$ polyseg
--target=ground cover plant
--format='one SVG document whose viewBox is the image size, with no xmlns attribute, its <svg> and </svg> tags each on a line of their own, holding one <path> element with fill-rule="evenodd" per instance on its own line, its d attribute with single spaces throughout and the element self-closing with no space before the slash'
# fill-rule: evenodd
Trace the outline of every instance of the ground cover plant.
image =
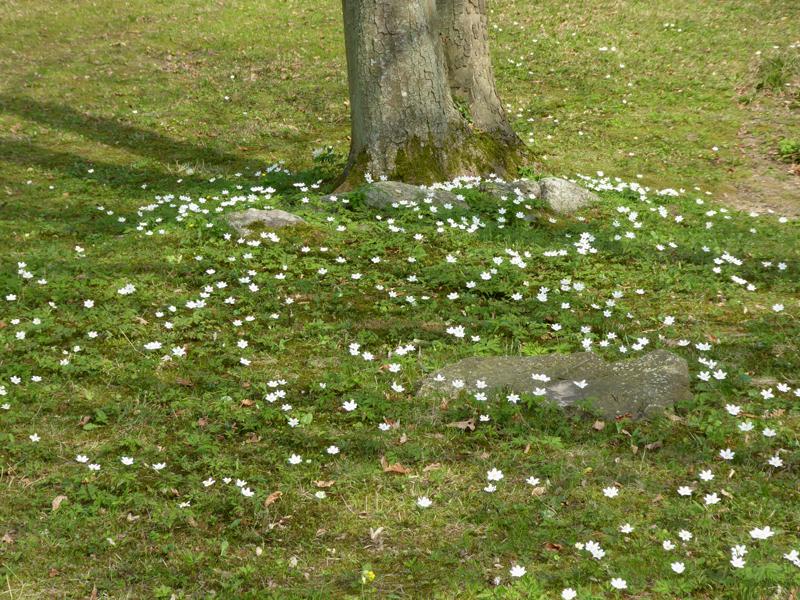
<svg viewBox="0 0 800 600">
<path fill-rule="evenodd" d="M 391 597 L 492 598 L 795 598 L 800 588 L 799 469 L 800 228 L 788 202 L 738 211 L 720 201 L 754 173 L 794 186 L 785 161 L 769 158 L 781 141 L 798 139 L 795 71 L 798 7 L 768 2 L 585 4 L 497 2 L 492 16 L 497 80 L 516 117 L 515 126 L 539 157 L 528 173 L 566 175 L 599 193 L 603 201 L 572 216 L 555 216 L 529 198 L 487 196 L 472 178 L 444 184 L 467 200 L 468 208 L 419 204 L 375 210 L 358 193 L 330 196 L 329 184 L 342 166 L 347 110 L 337 3 L 164 3 L 78 3 L 73 7 L 39 0 L 0 7 L 0 163 L 2 264 L 0 268 L 0 595 L 10 598 Z M 610 361 L 636 357 L 660 347 L 685 357 L 691 366 L 693 398 L 647 423 L 560 413 L 535 396 L 462 394 L 455 400 L 414 396 L 421 378 L 463 357 L 592 350 Z M 307 224 L 242 238 L 225 221 L 226 214 L 249 207 L 285 209 L 304 218 Z"/>
</svg>

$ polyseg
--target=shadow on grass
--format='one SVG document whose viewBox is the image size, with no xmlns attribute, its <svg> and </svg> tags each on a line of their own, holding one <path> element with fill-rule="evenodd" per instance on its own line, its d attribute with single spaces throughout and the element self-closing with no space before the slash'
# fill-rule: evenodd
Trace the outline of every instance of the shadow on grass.
<svg viewBox="0 0 800 600">
<path fill-rule="evenodd" d="M 194 165 L 200 163 L 216 168 L 234 169 L 250 174 L 267 166 L 264 162 L 245 158 L 209 147 L 172 139 L 157 132 L 137 127 L 114 118 L 90 115 L 58 103 L 40 101 L 27 97 L 0 93 L 0 112 L 14 115 L 54 129 L 75 133 L 95 142 L 114 147 L 121 147 L 144 158 L 166 165 L 177 164 Z M 72 164 L 89 164 L 89 161 L 75 155 L 47 150 L 30 145 L 3 139 L 0 143 L 0 160 L 24 164 L 25 159 L 33 165 L 61 169 Z M 145 181 L 171 176 L 166 170 L 138 169 L 107 164 L 104 171 L 112 174 L 112 185 L 120 185 L 131 175 L 139 185 Z"/>
</svg>

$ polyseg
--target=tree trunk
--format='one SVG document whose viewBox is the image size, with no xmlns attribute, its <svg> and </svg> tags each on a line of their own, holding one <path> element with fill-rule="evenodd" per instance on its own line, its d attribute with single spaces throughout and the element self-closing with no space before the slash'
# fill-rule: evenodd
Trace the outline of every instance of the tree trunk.
<svg viewBox="0 0 800 600">
<path fill-rule="evenodd" d="M 466 105 L 472 124 L 481 131 L 495 133 L 512 144 L 518 140 L 509 123 L 497 92 L 489 54 L 488 21 L 485 0 L 437 0 L 438 31 L 441 37 L 447 68 L 449 86 L 454 99 Z"/>
<path fill-rule="evenodd" d="M 417 183 L 449 180 L 458 175 L 496 173 L 503 176 L 514 172 L 524 156 L 524 146 L 509 125 L 495 89 L 488 49 L 488 31 L 484 0 L 343 0 L 344 17 L 351 113 L 351 146 L 348 164 L 340 182 L 340 189 L 352 188 L 363 182 L 366 174 Z"/>
</svg>

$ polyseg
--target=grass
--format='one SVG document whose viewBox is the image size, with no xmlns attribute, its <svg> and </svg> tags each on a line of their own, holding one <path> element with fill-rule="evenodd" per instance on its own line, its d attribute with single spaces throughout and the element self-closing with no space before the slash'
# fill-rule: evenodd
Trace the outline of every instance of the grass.
<svg viewBox="0 0 800 600">
<path fill-rule="evenodd" d="M 520 208 L 509 206 L 500 227 L 497 199 L 462 189 L 471 209 L 445 213 L 457 223 L 483 220 L 475 233 L 435 223 L 445 215 L 394 209 L 381 216 L 353 194 L 346 203 L 322 200 L 325 184 L 341 165 L 348 125 L 339 6 L 333 2 L 49 2 L 34 0 L 0 6 L 0 240 L 0 380 L 8 410 L 0 410 L 0 598 L 357 598 L 553 598 L 570 585 L 585 598 L 614 597 L 608 581 L 622 576 L 636 598 L 794 598 L 800 589 L 800 570 L 782 557 L 800 546 L 797 518 L 800 415 L 793 390 L 800 388 L 800 229 L 797 222 L 735 213 L 713 203 L 713 196 L 751 175 L 750 158 L 738 152 L 739 130 L 753 118 L 787 126 L 757 128 L 758 147 L 773 153 L 777 139 L 799 139 L 800 125 L 791 119 L 794 79 L 757 89 L 776 70 L 766 62 L 776 44 L 789 57 L 800 32 L 800 6 L 769 1 L 493 3 L 493 40 L 499 88 L 520 133 L 541 157 L 535 174 L 607 173 L 654 187 L 645 197 L 623 186 L 600 192 L 604 201 L 573 217 L 529 222 L 511 217 Z M 689 360 L 694 394 L 670 415 L 647 422 L 614 421 L 598 431 L 586 417 L 567 417 L 530 397 L 521 403 L 419 400 L 412 393 L 422 376 L 466 356 L 578 351 L 587 336 L 604 357 L 617 361 L 643 335 Z M 279 241 L 249 247 L 227 238 L 223 213 L 252 192 L 255 206 L 273 205 L 303 215 L 308 225 L 281 231 Z M 572 245 L 584 231 L 593 234 L 598 254 L 578 255 Z M 598 562 L 573 545 L 598 540 L 609 555 Z M 746 568 L 729 565 L 731 546 L 747 544 Z M 509 265 L 506 249 L 531 253 L 526 270 Z M 492 467 L 506 474 L 494 494 L 482 491 Z M 472 433 L 447 424 L 489 414 Z M 411 469 L 409 474 L 384 473 L 380 456 Z M 777 534 L 756 542 L 747 532 L 768 524 Z M 724 369 L 725 380 L 701 381 L 699 372 Z M 514 563 L 529 570 L 519 581 L 508 576 Z M 97 472 L 74 460 L 79 453 L 101 466 Z M 468 330 L 463 341 L 445 332 L 457 324 Z M 174 347 L 185 347 L 188 356 L 161 360 Z M 535 299 L 540 285 L 552 289 L 547 303 Z M 311 150 L 330 144 L 334 149 L 312 161 Z M 722 502 L 707 507 L 701 497 L 714 491 Z M 718 457 L 728 446 L 737 453 L 731 464 Z M 701 468 L 715 472 L 711 483 L 697 480 Z M 682 484 L 696 489 L 691 499 L 676 494 Z M 601 490 L 615 484 L 620 497 L 607 499 Z M 738 419 L 725 410 L 726 403 L 743 407 Z M 246 498 L 235 484 L 239 478 L 254 492 Z M 423 494 L 434 502 L 427 510 L 415 505 Z M 669 568 L 675 560 L 687 564 L 682 576 Z M 565 277 L 586 289 L 560 289 Z M 619 337 L 605 349 L 599 343 L 610 332 Z M 339 408 L 349 398 L 359 405 L 352 413 Z M 730 277 L 741 277 L 757 287 L 751 292 Z M 375 361 L 349 352 L 354 342 Z M 682 528 L 695 536 L 685 544 L 676 535 Z M 544 257 L 552 249 L 567 249 L 566 257 Z M 203 308 L 185 307 L 209 293 Z M 294 452 L 312 462 L 287 463 Z M 408 343 L 414 352 L 388 355 Z M 785 466 L 765 464 L 776 453 Z"/>
</svg>

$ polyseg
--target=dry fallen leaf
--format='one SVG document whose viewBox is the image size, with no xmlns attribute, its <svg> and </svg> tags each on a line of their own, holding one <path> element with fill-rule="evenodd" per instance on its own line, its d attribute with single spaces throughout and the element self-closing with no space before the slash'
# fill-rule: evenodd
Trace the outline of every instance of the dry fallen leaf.
<svg viewBox="0 0 800 600">
<path fill-rule="evenodd" d="M 406 467 L 399 463 L 391 464 L 390 465 L 384 456 L 381 456 L 380 462 L 384 472 L 388 473 L 403 474 L 407 474 L 411 473 L 411 469 Z"/>
<path fill-rule="evenodd" d="M 605 422 L 603 421 L 598 420 L 596 421 L 595 421 L 592 427 L 594 430 L 598 431 L 602 431 L 605 427 Z"/>
<path fill-rule="evenodd" d="M 264 507 L 267 507 L 274 503 L 281 498 L 283 492 L 279 491 L 275 491 L 267 497 L 264 503 Z"/>
<path fill-rule="evenodd" d="M 53 499 L 51 504 L 52 508 L 53 511 L 57 511 L 64 500 L 67 500 L 67 496 L 63 495 L 58 495 Z"/>
<path fill-rule="evenodd" d="M 455 428 L 460 429 L 463 431 L 474 431 L 476 427 L 474 418 L 471 418 L 467 420 L 454 422 L 447 424 L 447 427 Z"/>
<path fill-rule="evenodd" d="M 401 445 L 406 443 L 408 439 L 407 435 L 404 432 L 399 439 L 398 442 Z"/>
<path fill-rule="evenodd" d="M 656 450 L 662 448 L 663 446 L 663 442 L 659 441 L 657 441 L 646 445 L 645 448 L 650 451 Z"/>
<path fill-rule="evenodd" d="M 181 378 L 176 378 L 176 383 L 182 386 L 189 387 L 194 387 L 195 384 L 189 380 Z"/>
<path fill-rule="evenodd" d="M 538 486 L 533 488 L 531 494 L 534 496 L 540 496 L 544 495 L 545 491 L 545 487 Z"/>
<path fill-rule="evenodd" d="M 442 468 L 440 463 L 433 463 L 428 465 L 423 468 L 423 472 L 428 472 Z"/>
<path fill-rule="evenodd" d="M 563 549 L 563 545 L 557 543 L 547 542 L 544 545 L 546 550 L 557 552 L 559 552 Z"/>
<path fill-rule="evenodd" d="M 318 481 L 314 481 L 314 483 L 317 487 L 322 488 L 328 488 L 332 487 L 335 483 L 334 479 L 329 481 L 324 480 L 320 480 Z"/>
<path fill-rule="evenodd" d="M 254 405 L 254 401 L 250 399 L 243 399 L 240 404 L 241 406 L 245 407 L 249 407 Z"/>
</svg>

